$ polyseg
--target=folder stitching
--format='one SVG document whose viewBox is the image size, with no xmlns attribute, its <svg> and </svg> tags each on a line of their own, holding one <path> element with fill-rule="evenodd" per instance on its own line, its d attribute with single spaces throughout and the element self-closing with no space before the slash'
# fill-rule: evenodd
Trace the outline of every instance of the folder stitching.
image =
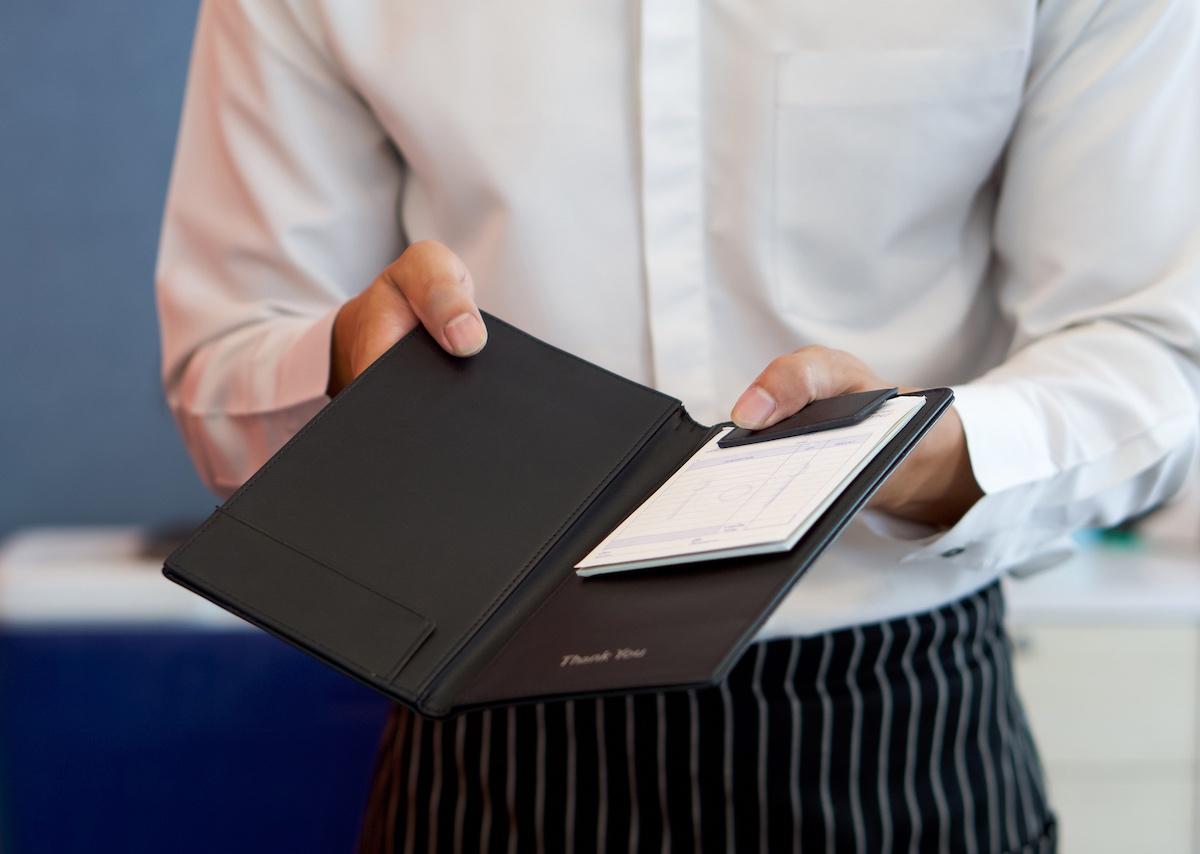
<svg viewBox="0 0 1200 854">
<path fill-rule="evenodd" d="M 484 609 L 455 645 L 436 663 L 431 673 L 420 686 L 419 691 L 422 696 L 439 676 L 446 663 L 457 654 L 477 633 L 481 625 L 492 616 L 497 605 L 508 597 L 512 590 L 544 556 L 551 545 L 558 541 L 565 530 L 576 521 L 586 507 L 591 505 L 597 496 L 611 481 L 614 474 L 625 466 L 652 434 L 662 427 L 672 413 L 683 408 L 678 401 L 669 398 L 670 405 L 641 435 L 580 502 L 549 537 L 538 548 L 522 567 L 517 571 Z M 536 607 L 535 612 L 545 604 L 544 600 Z M 502 650 L 511 637 L 500 646 Z"/>
</svg>

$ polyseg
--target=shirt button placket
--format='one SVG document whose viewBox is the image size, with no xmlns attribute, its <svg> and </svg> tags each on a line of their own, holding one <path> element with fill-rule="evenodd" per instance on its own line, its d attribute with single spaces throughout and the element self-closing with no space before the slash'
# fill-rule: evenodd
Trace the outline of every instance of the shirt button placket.
<svg viewBox="0 0 1200 854">
<path fill-rule="evenodd" d="M 644 0 L 642 8 L 640 87 L 643 247 L 655 385 L 683 399 L 695 417 L 716 420 L 712 379 L 709 310 L 705 287 L 703 145 L 702 137 L 700 8 L 698 0 Z"/>
</svg>

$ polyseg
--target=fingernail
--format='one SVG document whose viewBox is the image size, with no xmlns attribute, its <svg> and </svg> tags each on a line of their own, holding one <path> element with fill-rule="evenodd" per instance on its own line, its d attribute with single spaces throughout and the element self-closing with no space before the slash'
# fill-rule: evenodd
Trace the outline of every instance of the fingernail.
<svg viewBox="0 0 1200 854">
<path fill-rule="evenodd" d="M 751 387 L 739 398 L 732 411 L 732 420 L 740 427 L 751 429 L 757 429 L 763 426 L 776 409 L 777 404 L 773 397 L 760 387 L 756 385 Z"/>
<path fill-rule="evenodd" d="M 456 317 L 447 323 L 444 329 L 444 333 L 453 353 L 459 356 L 470 356 L 480 351 L 486 343 L 487 337 L 486 330 L 479 318 L 473 314 L 466 313 Z"/>
</svg>

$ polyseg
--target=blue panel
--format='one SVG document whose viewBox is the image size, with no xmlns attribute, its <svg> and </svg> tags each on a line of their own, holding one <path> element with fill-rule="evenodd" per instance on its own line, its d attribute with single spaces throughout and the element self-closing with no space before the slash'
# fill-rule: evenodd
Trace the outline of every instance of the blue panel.
<svg viewBox="0 0 1200 854">
<path fill-rule="evenodd" d="M 158 349 L 152 285 L 157 238 L 196 11 L 196 0 L 46 0 L 11 0 L 0 5 L 0 402 L 0 535 L 23 525 L 52 522 L 152 522 L 199 518 L 213 503 L 194 475 L 162 399 L 158 377 Z"/>
<path fill-rule="evenodd" d="M 379 735 L 389 706 L 383 697 L 260 632 L 142 631 L 0 632 L 0 798 L 7 816 L 1 849 L 12 854 L 161 854 L 233 854 L 281 851 L 329 854 L 353 850 Z"/>
<path fill-rule="evenodd" d="M 214 504 L 193 472 L 161 397 L 153 293 L 154 257 L 197 4 L 194 0 L 7 0 L 0 2 L 0 535 L 29 524 L 198 521 Z M 112 632 L 6 633 L 0 626 L 0 849 L 5 853 L 351 851 L 386 703 L 368 690 L 262 633 Z"/>
</svg>

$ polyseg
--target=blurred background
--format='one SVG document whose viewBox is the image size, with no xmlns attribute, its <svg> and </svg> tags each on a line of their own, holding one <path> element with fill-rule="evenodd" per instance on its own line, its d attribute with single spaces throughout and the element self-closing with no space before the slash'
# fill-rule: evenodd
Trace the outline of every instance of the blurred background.
<svg viewBox="0 0 1200 854">
<path fill-rule="evenodd" d="M 158 570 L 173 538 L 202 520 L 215 502 L 198 483 L 161 398 L 152 285 L 154 258 L 197 0 L 0 2 L 0 489 L 0 852 L 82 852 L 351 851 L 386 703 L 371 692 L 165 582 Z M 1019 677 L 1045 760 L 1068 854 L 1200 852 L 1200 503 L 1194 481 L 1187 495 L 1151 517 L 1117 531 L 1085 533 L 1071 561 L 1007 586 Z"/>
<path fill-rule="evenodd" d="M 152 284 L 156 245 L 198 0 L 20 1 L 0 4 L 0 541 L 0 853 L 351 851 L 387 704 L 376 695 L 257 630 L 246 628 L 160 577 L 161 561 L 172 537 L 202 520 L 215 503 L 195 476 L 161 396 Z"/>
</svg>

